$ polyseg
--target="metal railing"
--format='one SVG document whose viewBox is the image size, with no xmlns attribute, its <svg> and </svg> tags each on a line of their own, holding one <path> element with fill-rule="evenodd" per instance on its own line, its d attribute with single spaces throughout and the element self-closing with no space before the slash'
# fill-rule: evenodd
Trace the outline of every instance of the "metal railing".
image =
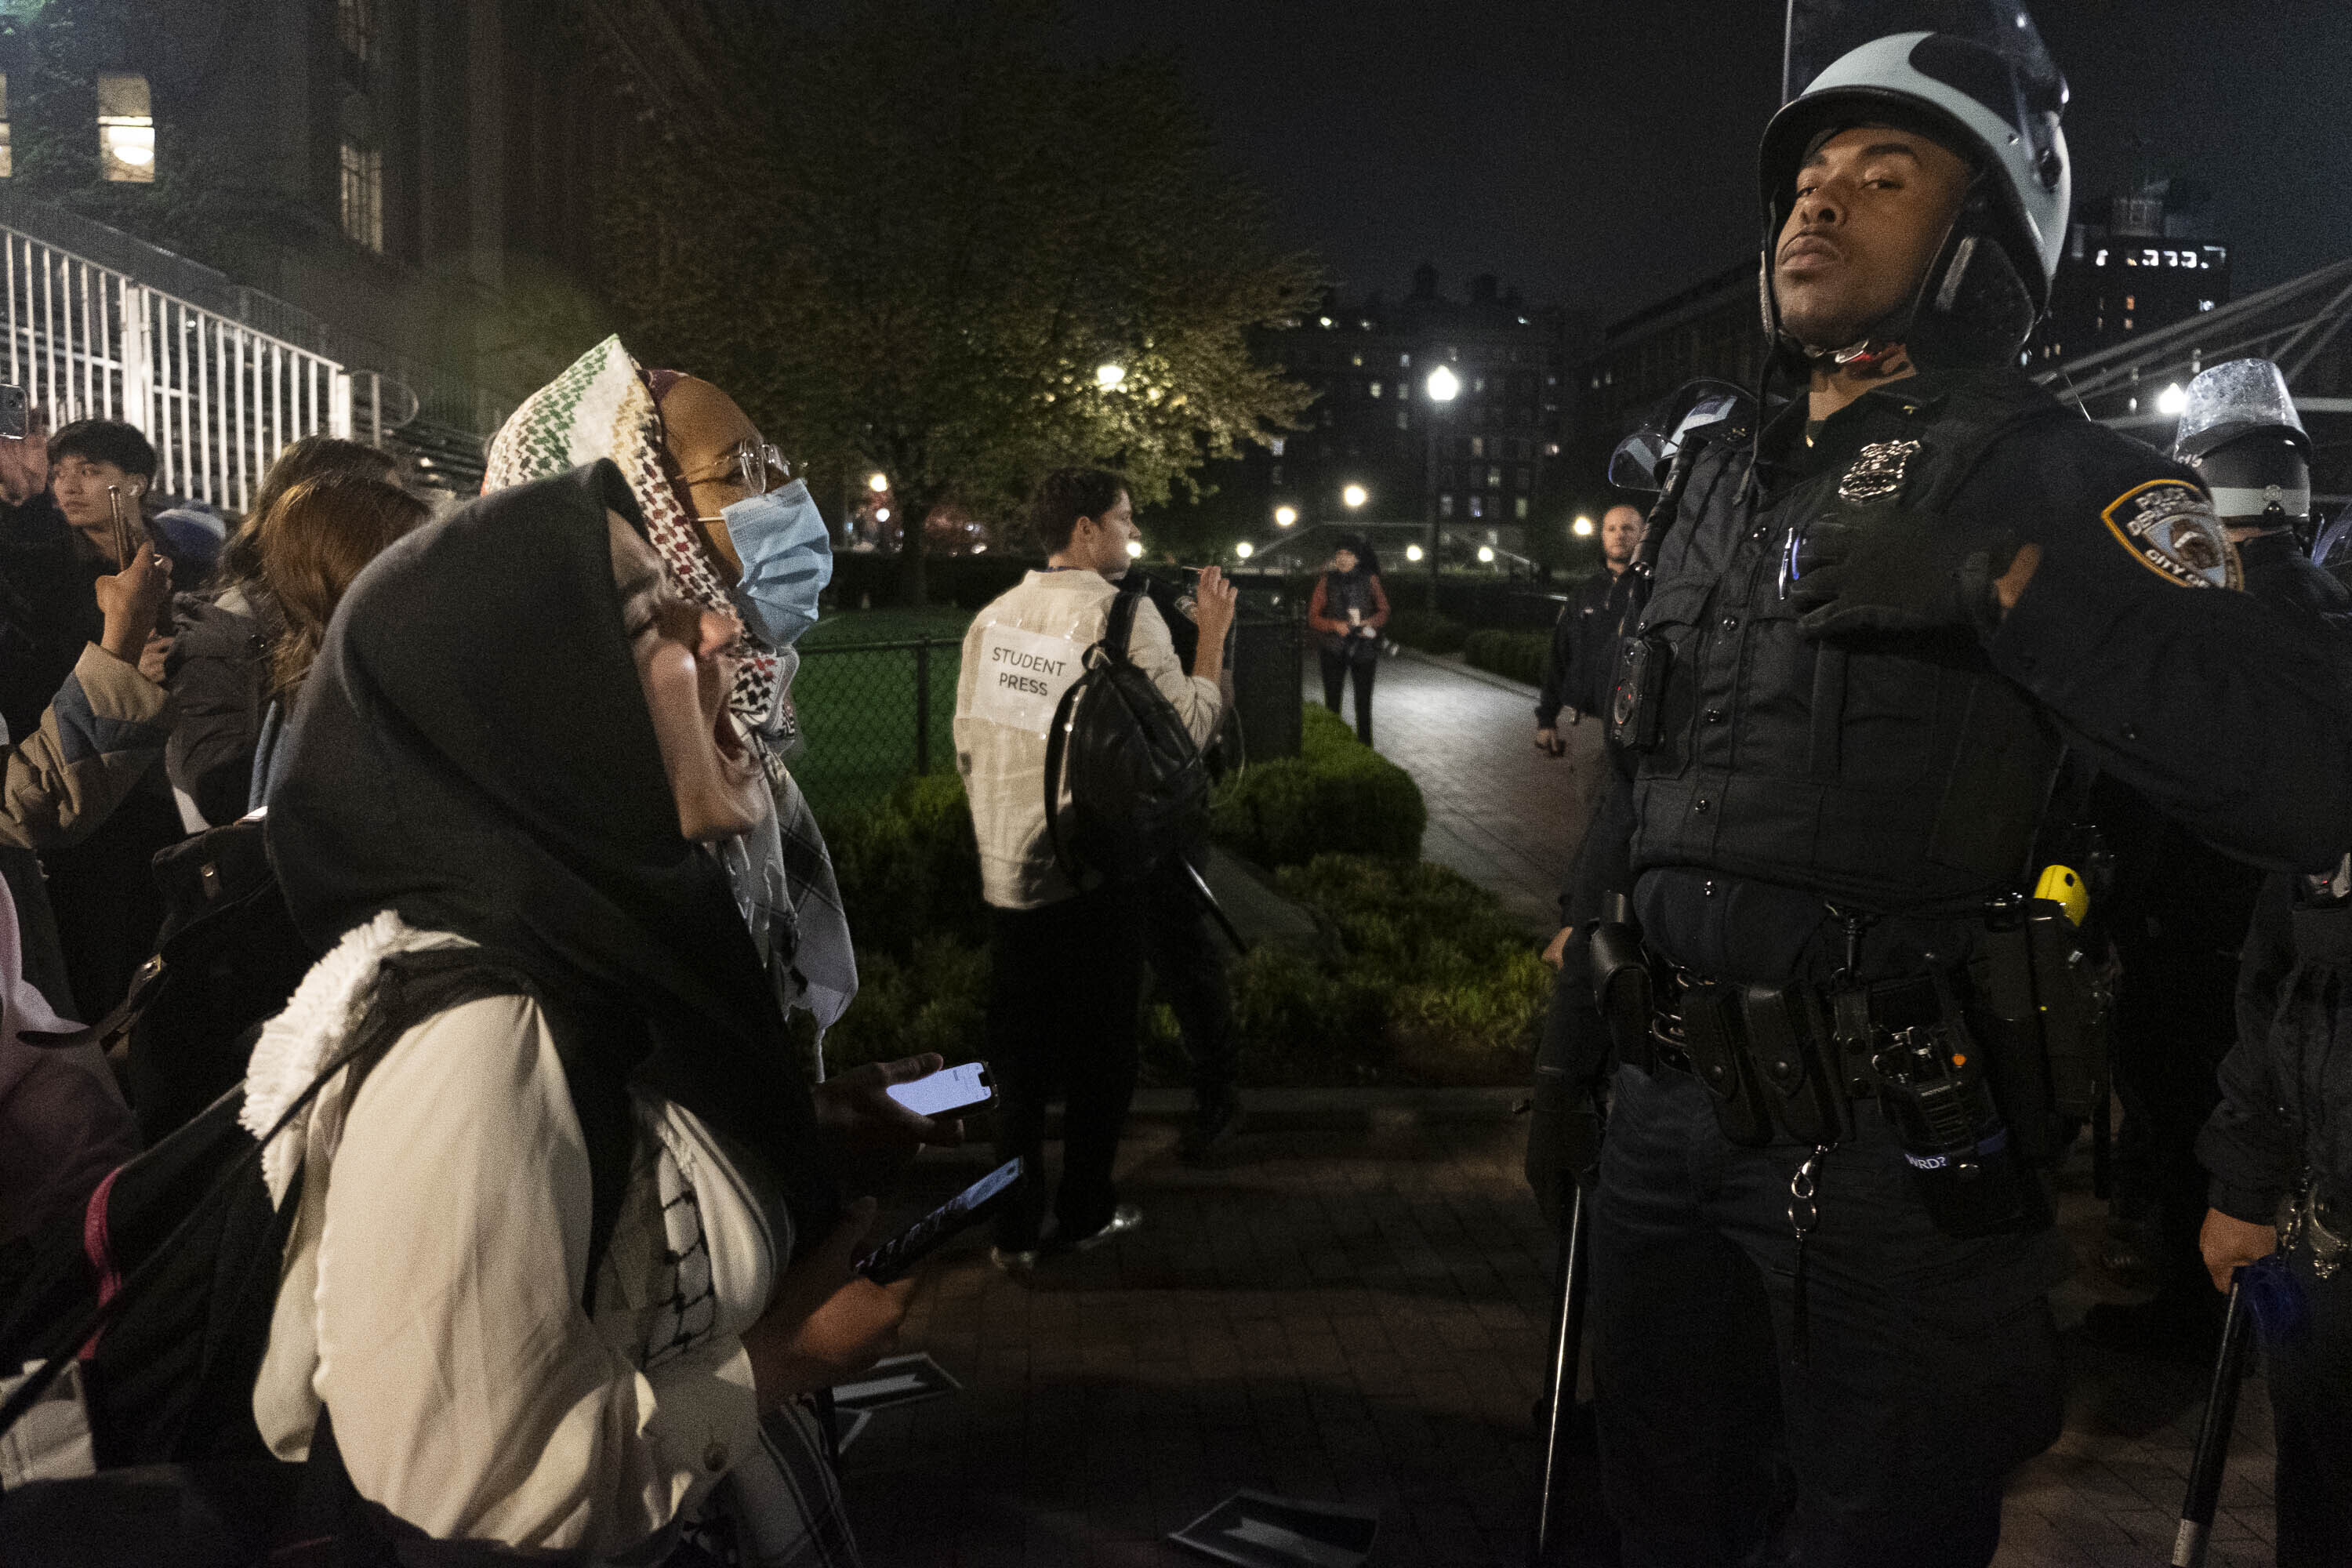
<svg viewBox="0 0 2352 1568">
<path fill-rule="evenodd" d="M 243 511 L 280 448 L 303 435 L 352 433 L 352 379 L 336 362 L 12 229 L 0 227 L 0 284 L 5 297 L 7 378 L 46 411 L 52 427 L 88 417 L 121 420 L 140 428 L 156 447 L 158 492 Z"/>
</svg>

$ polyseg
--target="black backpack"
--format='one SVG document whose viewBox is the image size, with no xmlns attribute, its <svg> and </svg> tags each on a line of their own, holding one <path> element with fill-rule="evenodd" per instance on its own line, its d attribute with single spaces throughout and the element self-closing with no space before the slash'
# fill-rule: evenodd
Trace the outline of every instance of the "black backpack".
<svg viewBox="0 0 2352 1568">
<path fill-rule="evenodd" d="M 1063 695 L 1049 731 L 1044 785 L 1047 828 L 1056 863 L 1074 883 L 1085 886 L 1088 873 L 1100 883 L 1125 884 L 1140 880 L 1172 858 L 1192 853 L 1206 836 L 1210 779 L 1199 748 L 1173 707 L 1128 654 L 1141 592 L 1128 588 L 1116 595 L 1103 637 L 1085 652 L 1085 670 Z M 1066 782 L 1071 798 L 1066 825 L 1060 800 Z"/>
</svg>

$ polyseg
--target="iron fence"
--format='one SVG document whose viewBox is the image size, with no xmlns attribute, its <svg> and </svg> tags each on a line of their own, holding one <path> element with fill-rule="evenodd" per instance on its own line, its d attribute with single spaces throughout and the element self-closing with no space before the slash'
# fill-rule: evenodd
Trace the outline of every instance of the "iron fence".
<svg viewBox="0 0 2352 1568">
<path fill-rule="evenodd" d="M 961 648 L 961 638 L 924 637 L 905 640 L 804 647 L 792 692 L 807 748 L 793 768 L 794 776 L 820 816 L 879 801 L 904 777 L 954 768 L 952 725 Z"/>
</svg>

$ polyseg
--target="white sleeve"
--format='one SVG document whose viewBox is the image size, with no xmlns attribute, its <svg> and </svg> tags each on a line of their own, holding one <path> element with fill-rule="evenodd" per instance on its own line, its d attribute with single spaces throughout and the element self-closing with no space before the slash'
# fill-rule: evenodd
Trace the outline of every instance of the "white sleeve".
<svg viewBox="0 0 2352 1568">
<path fill-rule="evenodd" d="M 1222 713 L 1222 694 L 1216 681 L 1187 675 L 1176 653 L 1168 628 L 1156 605 L 1145 596 L 1138 605 L 1129 644 L 1129 659 L 1145 673 L 1176 710 L 1198 746 L 1205 746 L 1215 731 Z"/>
<path fill-rule="evenodd" d="M 581 1307 L 591 1206 L 588 1157 L 560 1061 L 535 1003 L 499 996 L 450 1010 L 405 1035 L 360 1087 L 331 1163 L 316 1258 L 317 1395 L 332 1413 L 337 1444 L 359 1493 L 436 1537 L 486 1539 L 520 1547 L 615 1552 L 645 1540 L 757 1442 L 757 1411 L 747 1353 L 729 1336 L 644 1374 L 607 1343 Z"/>
</svg>

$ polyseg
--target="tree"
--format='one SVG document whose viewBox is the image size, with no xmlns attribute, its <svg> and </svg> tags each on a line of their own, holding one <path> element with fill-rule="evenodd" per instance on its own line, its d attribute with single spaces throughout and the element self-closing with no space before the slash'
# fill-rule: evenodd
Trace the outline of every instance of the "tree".
<svg viewBox="0 0 2352 1568">
<path fill-rule="evenodd" d="M 1139 506 L 1192 491 L 1199 465 L 1286 429 L 1311 395 L 1250 355 L 1248 331 L 1300 310 L 1321 279 L 1310 260 L 1276 248 L 1263 199 L 1220 164 L 1202 122 L 1164 61 L 1139 58 L 1085 67 L 1055 63 L 1045 51 L 1049 8 L 1023 0 L 869 0 L 835 28 L 780 35 L 761 114 L 741 118 L 744 142 L 719 156 L 674 144 L 622 190 L 608 238 L 613 298 L 656 359 L 694 367 L 727 387 L 787 450 L 887 475 L 907 529 L 901 595 L 922 597 L 921 519 L 944 500 L 1003 521 L 1046 470 L 1070 462 L 1116 466 L 1129 473 Z"/>
</svg>

